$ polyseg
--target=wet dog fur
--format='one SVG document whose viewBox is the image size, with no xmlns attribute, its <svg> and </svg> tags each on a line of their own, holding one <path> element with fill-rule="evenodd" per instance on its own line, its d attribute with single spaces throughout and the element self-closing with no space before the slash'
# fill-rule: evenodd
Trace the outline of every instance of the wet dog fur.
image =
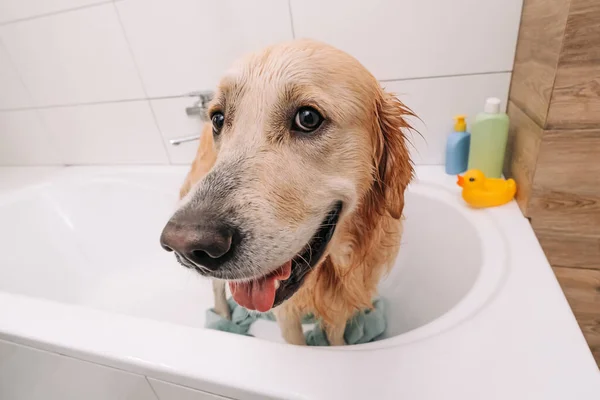
<svg viewBox="0 0 600 400">
<path fill-rule="evenodd" d="M 410 127 L 406 119 L 414 114 L 394 96 L 384 91 L 377 80 L 356 60 L 344 52 L 319 42 L 299 40 L 272 46 L 243 58 L 228 71 L 220 82 L 210 109 L 224 112 L 226 121 L 222 133 L 215 136 L 210 123 L 205 124 L 195 159 L 181 189 L 182 207 L 203 207 L 197 196 L 210 197 L 207 180 L 214 186 L 220 179 L 229 181 L 220 190 L 224 197 L 208 200 L 224 212 L 234 211 L 238 218 L 237 222 L 253 233 L 236 264 L 231 275 L 212 276 L 216 311 L 229 318 L 229 311 L 225 297 L 226 280 L 264 274 L 291 258 L 306 245 L 333 201 L 344 202 L 337 226 L 324 255 L 292 296 L 274 309 L 283 336 L 288 343 L 305 345 L 300 320 L 304 314 L 313 313 L 321 319 L 331 345 L 343 345 L 346 321 L 357 311 L 371 307 L 380 279 L 392 266 L 399 249 L 405 190 L 413 175 L 405 134 Z M 291 133 L 290 126 L 295 110 L 303 106 L 313 107 L 323 115 L 326 125 L 319 133 L 304 136 Z"/>
</svg>

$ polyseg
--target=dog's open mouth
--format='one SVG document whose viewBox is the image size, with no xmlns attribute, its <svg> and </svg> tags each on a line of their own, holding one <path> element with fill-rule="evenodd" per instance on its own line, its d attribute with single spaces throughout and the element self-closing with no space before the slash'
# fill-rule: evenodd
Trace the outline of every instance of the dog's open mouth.
<svg viewBox="0 0 600 400">
<path fill-rule="evenodd" d="M 322 258 L 335 230 L 343 204 L 339 201 L 328 214 L 315 234 L 305 247 L 303 251 L 274 271 L 264 276 L 245 282 L 230 281 L 229 286 L 235 301 L 247 309 L 265 312 L 279 305 L 289 298 L 299 289 L 307 275 Z"/>
</svg>

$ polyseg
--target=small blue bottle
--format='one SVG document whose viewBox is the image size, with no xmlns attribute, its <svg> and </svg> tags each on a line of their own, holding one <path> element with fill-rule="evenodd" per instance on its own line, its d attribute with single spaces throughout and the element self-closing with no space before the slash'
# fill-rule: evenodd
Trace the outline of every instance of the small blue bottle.
<svg viewBox="0 0 600 400">
<path fill-rule="evenodd" d="M 459 115 L 454 117 L 455 121 L 454 130 L 447 139 L 445 170 L 447 174 L 452 175 L 459 174 L 467 170 L 469 156 L 470 140 L 470 134 L 466 130 L 466 115 Z"/>
</svg>

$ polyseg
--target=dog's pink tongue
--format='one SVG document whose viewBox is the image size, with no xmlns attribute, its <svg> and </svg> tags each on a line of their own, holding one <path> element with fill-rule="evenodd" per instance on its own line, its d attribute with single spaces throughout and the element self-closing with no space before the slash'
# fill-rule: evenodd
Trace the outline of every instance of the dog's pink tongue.
<svg viewBox="0 0 600 400">
<path fill-rule="evenodd" d="M 251 310 L 256 310 L 260 312 L 265 312 L 271 309 L 274 303 L 276 290 L 275 285 L 275 280 L 286 280 L 291 274 L 291 259 L 275 271 L 266 276 L 247 282 L 229 282 L 229 286 L 235 301 L 240 305 Z"/>
</svg>

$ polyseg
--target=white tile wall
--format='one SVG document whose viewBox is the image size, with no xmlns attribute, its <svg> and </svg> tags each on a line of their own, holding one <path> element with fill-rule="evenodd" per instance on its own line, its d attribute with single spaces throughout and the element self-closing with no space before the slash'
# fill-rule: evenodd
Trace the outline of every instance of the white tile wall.
<svg viewBox="0 0 600 400">
<path fill-rule="evenodd" d="M 37 16 L 45 14 L 84 6 L 97 3 L 105 2 L 108 0 L 2 0 L 0 3 L 0 22 L 5 22 Z"/>
<path fill-rule="evenodd" d="M 169 139 L 200 134 L 203 124 L 199 116 L 188 116 L 185 112 L 185 108 L 194 105 L 194 99 L 185 97 L 187 98 L 180 98 L 152 100 L 151 105 L 154 111 L 158 125 L 168 152 L 171 163 L 176 164 L 188 164 L 192 162 L 194 158 L 199 144 L 198 141 L 183 143 L 178 146 L 174 146 L 169 143 Z"/>
<path fill-rule="evenodd" d="M 454 125 L 453 116 L 464 113 L 470 117 L 469 123 L 477 113 L 482 111 L 486 97 L 497 97 L 501 99 L 505 108 L 510 80 L 510 73 L 491 74 L 408 80 L 404 81 L 382 82 L 382 87 L 395 94 L 421 118 L 411 122 L 418 133 L 410 134 L 412 158 L 418 164 L 440 164 L 444 162 L 445 142 Z M 175 164 L 188 164 L 193 160 L 199 142 L 191 142 L 175 146 L 169 144 L 168 139 L 196 134 L 201 131 L 202 123 L 198 118 L 188 117 L 185 113 L 185 108 L 193 103 L 189 98 L 153 100 L 151 103 L 168 150 L 171 162 Z"/>
<path fill-rule="evenodd" d="M 37 111 L 33 110 L 24 110 L 20 111 L 8 111 L 0 112 L 0 165 L 28 165 L 61 164 L 61 158 L 58 153 L 55 143 L 52 142 L 47 130 L 42 124 Z"/>
<path fill-rule="evenodd" d="M 99 400 L 116 399 L 139 400 L 158 400 L 144 376 L 138 375 L 56 354 L 27 347 L 4 341 L 0 341 L 0 400 Z"/>
<path fill-rule="evenodd" d="M 221 76 L 234 60 L 244 53 L 262 48 L 266 45 L 293 38 L 287 1 L 280 0 L 255 0 L 251 1 L 221 0 L 127 0 L 116 4 L 139 66 L 141 74 L 149 96 L 153 97 L 183 94 L 195 90 L 213 89 Z"/>
<path fill-rule="evenodd" d="M 51 131 L 51 135 L 57 146 L 61 151 L 64 163 L 69 164 L 163 164 L 169 161 L 159 132 L 154 121 L 148 101 L 134 101 L 115 103 L 69 107 L 60 107 L 41 110 L 43 120 Z"/>
<path fill-rule="evenodd" d="M 113 5 L 110 3 L 8 25 L 0 28 L 0 35 L 11 57 L 18 69 L 37 106 L 70 104 L 140 98 L 145 95 Z"/>
<path fill-rule="evenodd" d="M 502 106 L 506 108 L 510 78 L 510 73 L 492 74 L 412 80 L 405 81 L 387 82 L 382 84 L 388 91 L 397 94 L 400 99 L 415 112 L 421 120 L 411 120 L 412 125 L 420 134 L 411 134 L 411 156 L 416 164 L 442 164 L 444 160 L 446 140 L 453 128 L 455 115 L 462 114 L 468 115 L 468 130 L 476 114 L 483 110 L 486 97 L 498 97 L 503 101 Z"/>
<path fill-rule="evenodd" d="M 449 75 L 497 71 L 511 71 L 512 67 L 522 4 L 522 0 L 374 0 L 366 2 L 362 0 L 327 1 L 319 0 L 291 0 L 294 27 L 297 38 L 309 37 L 325 41 L 354 55 L 379 79 L 392 79 Z"/>
<path fill-rule="evenodd" d="M 201 122 L 185 115 L 185 107 L 191 103 L 190 99 L 176 97 L 193 90 L 211 90 L 233 60 L 247 52 L 294 37 L 311 37 L 328 42 L 353 54 L 391 89 L 407 92 L 403 98 L 424 119 L 425 125 L 416 124 L 426 140 L 414 137 L 416 163 L 442 163 L 446 137 L 455 113 L 474 114 L 481 109 L 483 98 L 493 95 L 506 98 L 523 0 L 421 0 L 324 0 L 223 0 L 0 0 L 0 110 L 35 109 L 44 117 L 45 127 L 31 117 L 35 112 L 0 116 L 0 164 L 62 163 L 77 164 L 122 163 L 189 163 L 195 153 L 197 141 L 173 148 L 168 139 L 200 132 Z M 56 151 L 42 151 L 48 142 Z"/>
<path fill-rule="evenodd" d="M 18 108 L 31 106 L 31 99 L 20 79 L 10 60 L 5 48 L 0 40 L 0 109 Z"/>
</svg>

